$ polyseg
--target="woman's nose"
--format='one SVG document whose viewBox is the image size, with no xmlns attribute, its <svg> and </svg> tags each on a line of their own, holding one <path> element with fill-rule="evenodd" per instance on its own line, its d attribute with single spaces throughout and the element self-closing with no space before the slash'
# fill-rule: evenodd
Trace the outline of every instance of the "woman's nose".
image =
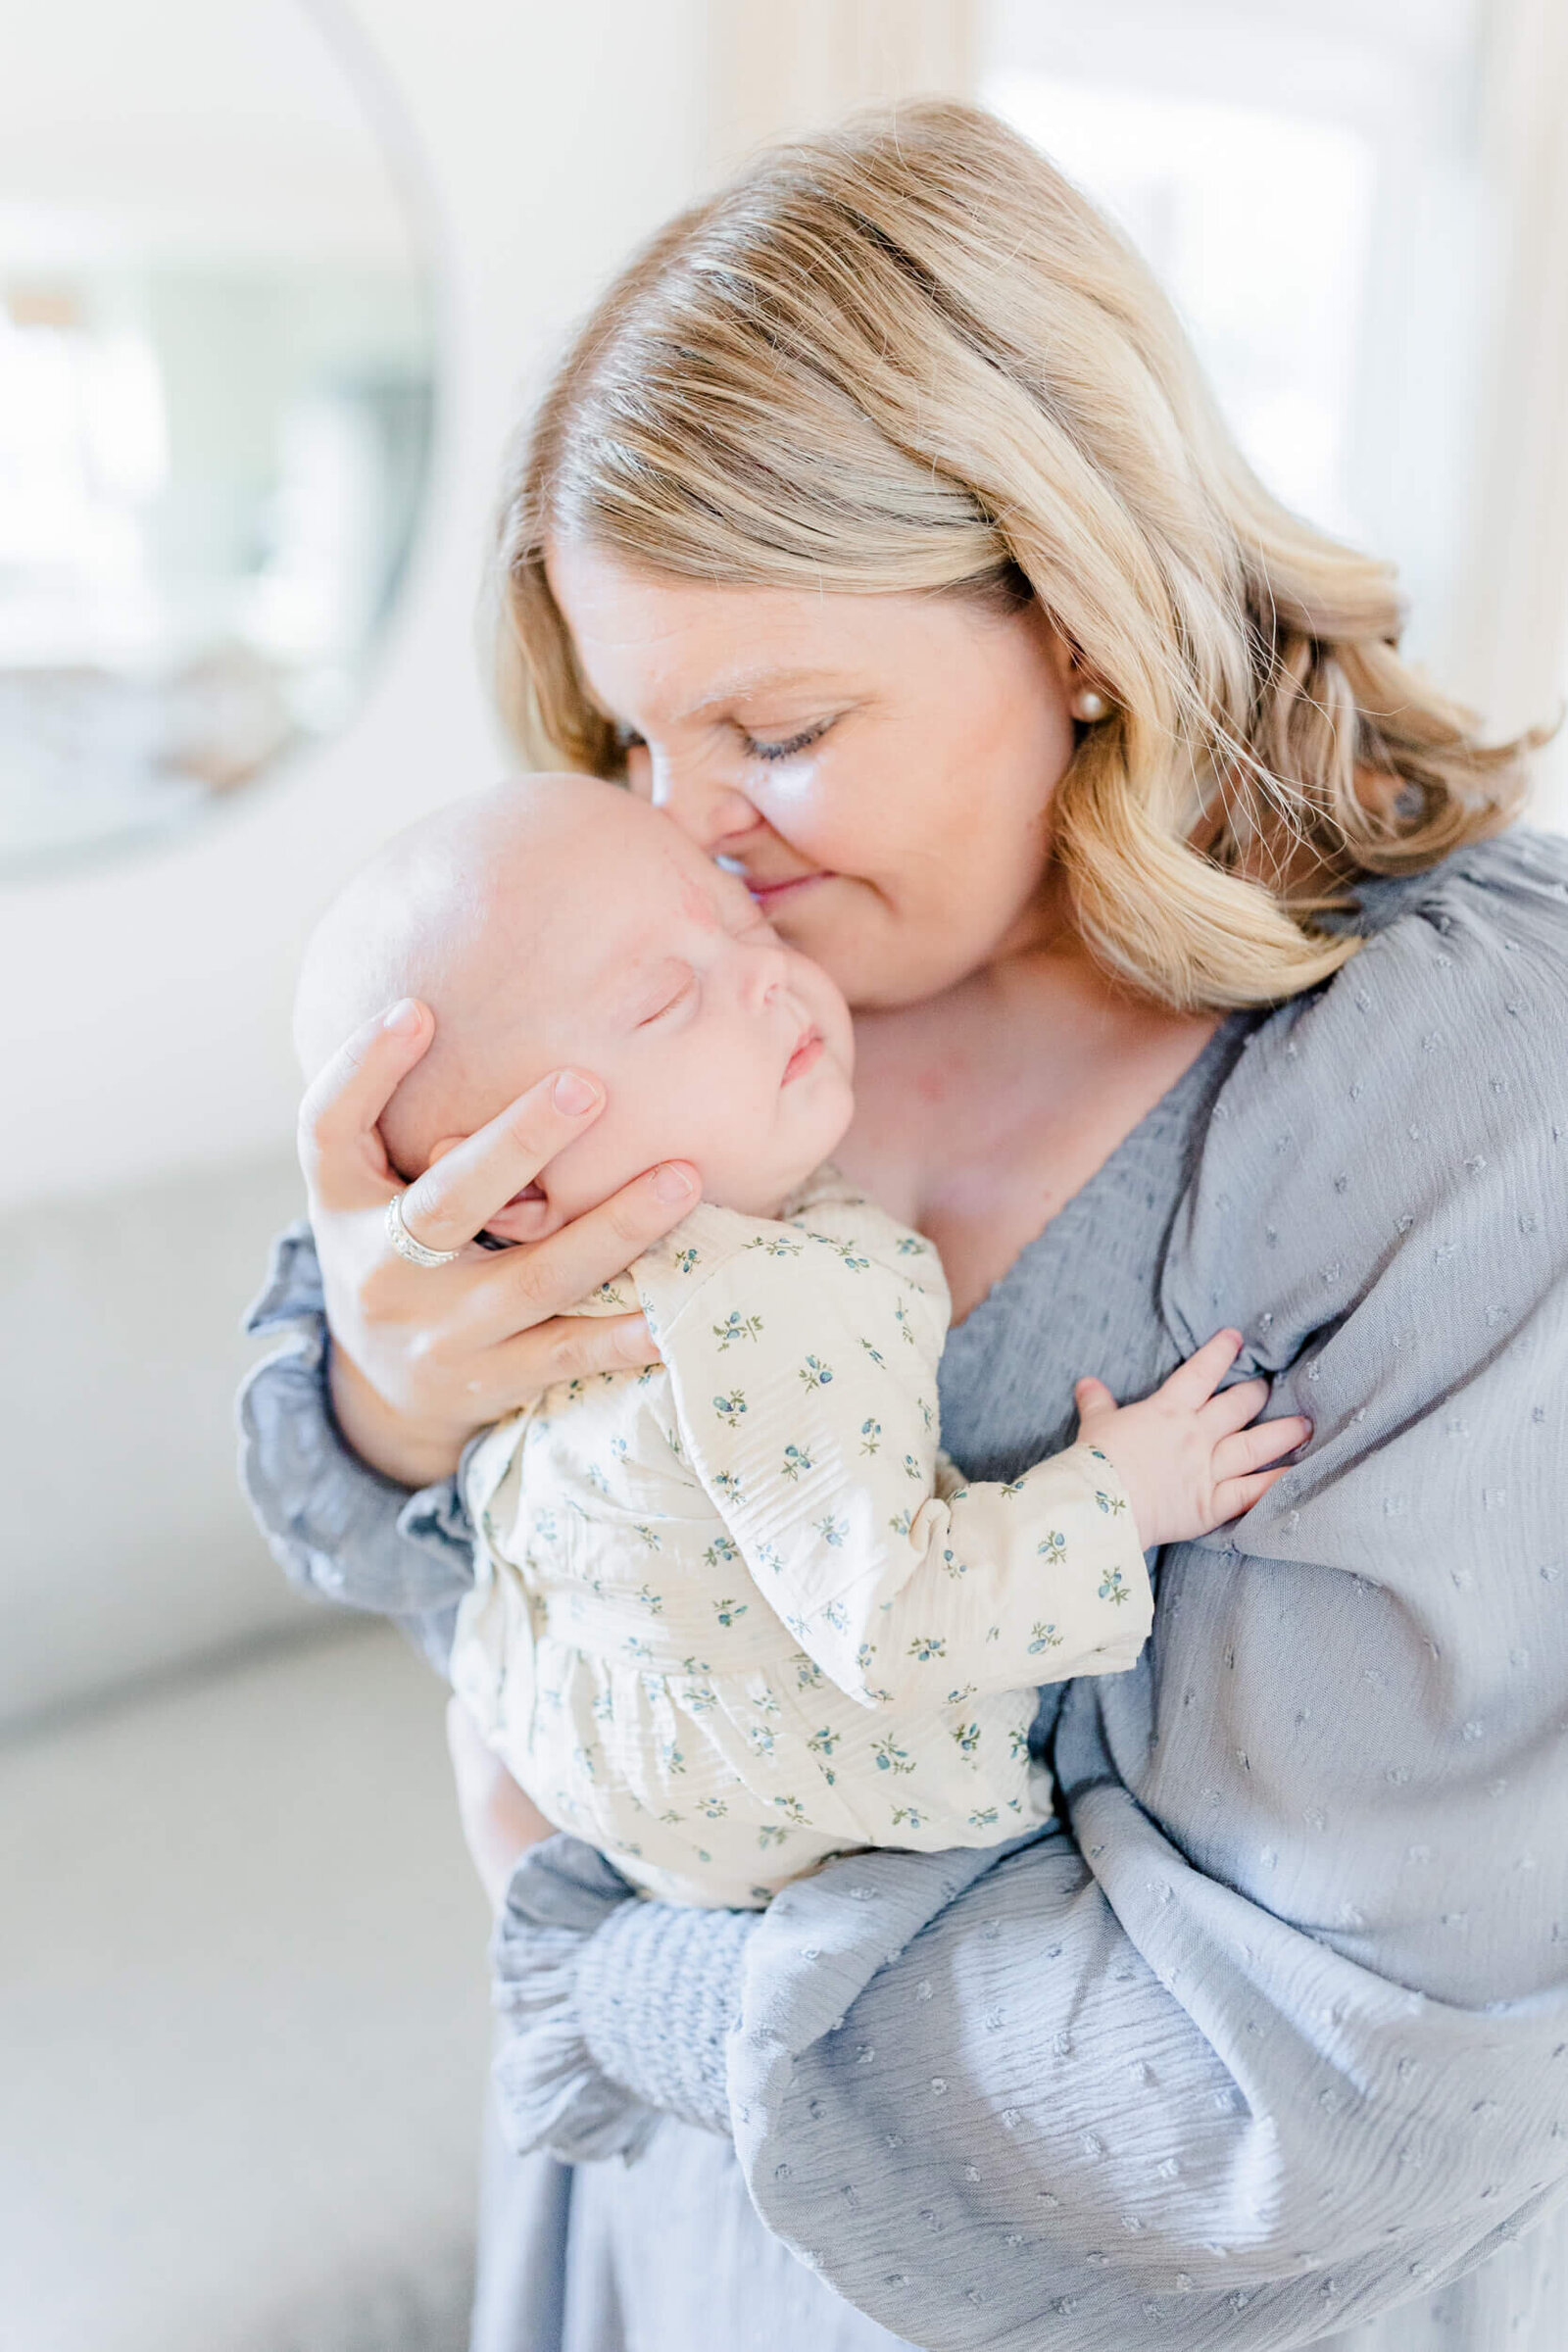
<svg viewBox="0 0 1568 2352">
<path fill-rule="evenodd" d="M 648 761 L 649 795 L 653 806 L 670 816 L 704 853 L 710 856 L 758 829 L 763 821 L 746 795 L 728 783 L 701 777 L 650 753 Z"/>
</svg>

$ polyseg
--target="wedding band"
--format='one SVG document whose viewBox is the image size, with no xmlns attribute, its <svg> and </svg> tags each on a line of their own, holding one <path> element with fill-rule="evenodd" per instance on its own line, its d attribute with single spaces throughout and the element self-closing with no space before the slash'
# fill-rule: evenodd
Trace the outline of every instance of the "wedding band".
<svg viewBox="0 0 1568 2352">
<path fill-rule="evenodd" d="M 392 1196 L 386 1206 L 385 1221 L 387 1236 L 394 1250 L 409 1263 L 421 1268 L 436 1268 L 451 1263 L 462 1254 L 461 1250 L 433 1250 L 424 1245 L 410 1233 L 404 1221 L 402 1207 L 404 1195 L 400 1193 Z"/>
</svg>

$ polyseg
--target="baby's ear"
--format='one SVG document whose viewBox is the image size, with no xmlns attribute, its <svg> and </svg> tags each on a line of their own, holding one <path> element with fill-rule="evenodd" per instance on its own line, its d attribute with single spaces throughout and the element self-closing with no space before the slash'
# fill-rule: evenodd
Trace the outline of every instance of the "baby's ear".
<svg viewBox="0 0 1568 2352">
<path fill-rule="evenodd" d="M 485 1230 L 496 1238 L 511 1242 L 536 1242 L 553 1234 L 565 1220 L 537 1185 L 529 1185 L 490 1218 Z"/>
<path fill-rule="evenodd" d="M 564 1219 L 552 1205 L 539 1185 L 532 1184 L 524 1188 L 488 1220 L 484 1231 L 499 1240 L 510 1242 L 531 1242 L 541 1240 L 558 1229 Z M 467 1139 L 460 1135 L 440 1139 L 432 1148 L 426 1165 L 431 1166 Z"/>
</svg>

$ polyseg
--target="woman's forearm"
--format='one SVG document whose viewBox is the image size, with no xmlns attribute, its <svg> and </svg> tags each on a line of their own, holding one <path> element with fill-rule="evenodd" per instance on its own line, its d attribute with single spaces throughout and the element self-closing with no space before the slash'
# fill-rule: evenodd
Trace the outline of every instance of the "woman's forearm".
<svg viewBox="0 0 1568 2352">
<path fill-rule="evenodd" d="M 439 1658 L 450 1636 L 450 1613 L 472 1583 L 472 1533 L 454 1483 L 449 1479 L 412 1494 L 365 1462 L 343 1443 L 324 1380 L 327 1343 L 318 1265 L 309 1228 L 300 1225 L 280 1238 L 266 1288 L 248 1319 L 253 1334 L 287 1334 L 287 1345 L 256 1368 L 243 1386 L 238 1404 L 242 1483 L 275 1556 L 295 1584 L 340 1604 L 416 1621 L 423 1647 Z"/>
</svg>

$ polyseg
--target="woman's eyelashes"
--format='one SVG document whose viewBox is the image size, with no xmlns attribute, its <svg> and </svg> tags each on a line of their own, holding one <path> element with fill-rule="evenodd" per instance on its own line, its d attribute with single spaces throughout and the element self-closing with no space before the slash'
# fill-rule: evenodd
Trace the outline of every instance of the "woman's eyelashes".
<svg viewBox="0 0 1568 2352">
<path fill-rule="evenodd" d="M 832 721 L 821 721 L 778 741 L 763 741 L 743 727 L 739 730 L 748 756 L 765 763 L 783 761 L 799 756 L 822 739 Z"/>
</svg>

